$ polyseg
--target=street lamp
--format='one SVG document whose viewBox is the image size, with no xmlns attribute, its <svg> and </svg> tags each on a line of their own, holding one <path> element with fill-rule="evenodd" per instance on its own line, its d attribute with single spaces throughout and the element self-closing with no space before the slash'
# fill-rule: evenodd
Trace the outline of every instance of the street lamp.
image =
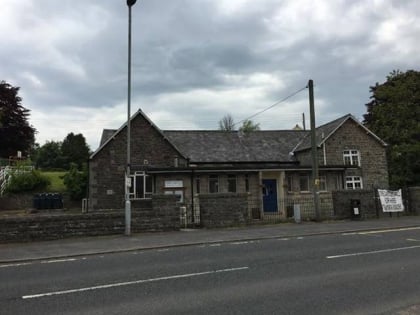
<svg viewBox="0 0 420 315">
<path fill-rule="evenodd" d="M 131 120 L 130 122 L 131 114 L 131 8 L 136 2 L 136 0 L 127 0 L 128 12 L 128 77 L 127 100 L 127 161 L 125 175 L 125 235 L 131 235 L 131 205 L 130 196 L 131 180 L 130 176 L 131 172 L 130 170 L 131 158 L 130 159 L 131 151 Z"/>
</svg>

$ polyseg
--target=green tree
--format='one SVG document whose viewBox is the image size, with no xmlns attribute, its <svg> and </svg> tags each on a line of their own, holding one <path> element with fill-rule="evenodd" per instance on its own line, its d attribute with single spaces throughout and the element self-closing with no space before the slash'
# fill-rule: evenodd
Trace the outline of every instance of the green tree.
<svg viewBox="0 0 420 315">
<path fill-rule="evenodd" d="M 412 70 L 406 72 L 396 71 L 391 72 L 386 81 L 381 84 L 377 83 L 370 87 L 371 97 L 371 101 L 366 104 L 367 112 L 364 116 L 364 124 L 377 135 L 388 143 L 387 155 L 390 181 L 390 186 L 394 188 L 415 185 L 420 185 L 420 72 Z"/>
<path fill-rule="evenodd" d="M 247 119 L 248 120 L 243 121 L 243 123 L 239 130 L 245 133 L 255 131 L 259 131 L 260 129 L 259 124 Z"/>
<path fill-rule="evenodd" d="M 219 130 L 224 131 L 233 131 L 234 129 L 234 122 L 233 118 L 230 114 L 226 114 L 219 122 Z"/>
<path fill-rule="evenodd" d="M 34 158 L 35 163 L 36 167 L 47 170 L 60 169 L 65 169 L 65 165 L 61 150 L 61 142 L 47 141 L 46 143 L 35 151 Z"/>
<path fill-rule="evenodd" d="M 88 174 L 85 166 L 82 171 L 78 171 L 78 167 L 75 163 L 71 163 L 69 172 L 64 175 L 64 183 L 70 196 L 71 200 L 81 200 L 86 197 L 88 184 Z"/>
<path fill-rule="evenodd" d="M 0 81 L 0 157 L 7 158 L 10 156 L 15 156 L 19 150 L 25 155 L 29 154 L 35 142 L 35 135 L 36 129 L 28 123 L 28 119 L 30 111 L 22 106 L 22 99 L 18 95 L 20 87 L 14 87 L 4 81 Z"/>
<path fill-rule="evenodd" d="M 89 157 L 90 151 L 85 139 L 85 137 L 81 134 L 76 135 L 72 132 L 70 132 L 63 141 L 61 146 L 61 150 L 63 158 L 65 162 L 65 168 L 68 169 L 70 168 L 70 164 L 72 163 L 76 164 L 77 168 L 81 170 L 83 166 L 87 161 Z"/>
</svg>

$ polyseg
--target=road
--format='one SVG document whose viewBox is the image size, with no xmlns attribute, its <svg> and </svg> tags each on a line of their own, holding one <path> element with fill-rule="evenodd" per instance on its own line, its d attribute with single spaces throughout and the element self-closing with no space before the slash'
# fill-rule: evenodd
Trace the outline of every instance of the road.
<svg viewBox="0 0 420 315">
<path fill-rule="evenodd" d="M 62 259 L 0 265 L 0 314 L 212 314 L 416 314 L 420 313 L 420 228 L 407 228 L 394 231 L 382 231 L 237 242 L 181 247 Z"/>
</svg>

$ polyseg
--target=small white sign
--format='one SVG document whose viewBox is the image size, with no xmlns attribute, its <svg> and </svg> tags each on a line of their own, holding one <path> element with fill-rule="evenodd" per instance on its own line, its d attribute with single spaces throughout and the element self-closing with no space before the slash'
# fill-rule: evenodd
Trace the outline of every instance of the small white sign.
<svg viewBox="0 0 420 315">
<path fill-rule="evenodd" d="M 383 211 L 384 212 L 403 212 L 404 210 L 404 206 L 402 200 L 402 190 L 400 189 L 396 191 L 386 190 L 382 190 L 378 189 L 378 192 Z"/>
<path fill-rule="evenodd" d="M 181 180 L 165 180 L 165 188 L 182 188 L 183 186 L 183 181 Z"/>
</svg>

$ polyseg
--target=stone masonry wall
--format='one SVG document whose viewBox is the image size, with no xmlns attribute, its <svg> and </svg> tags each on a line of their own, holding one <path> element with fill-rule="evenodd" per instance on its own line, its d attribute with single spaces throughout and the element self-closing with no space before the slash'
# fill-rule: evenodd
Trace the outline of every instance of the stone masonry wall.
<svg viewBox="0 0 420 315">
<path fill-rule="evenodd" d="M 343 151 L 350 149 L 360 150 L 360 169 L 356 170 L 347 170 L 345 176 L 362 176 L 363 184 L 363 189 L 371 189 L 375 188 L 388 189 L 388 172 L 385 147 L 371 135 L 367 134 L 366 130 L 361 127 L 351 120 L 349 120 L 339 128 L 326 142 L 326 150 L 327 164 L 338 165 L 343 163 Z"/>
<path fill-rule="evenodd" d="M 211 228 L 218 227 L 226 227 L 246 224 L 248 220 L 248 194 L 221 193 L 217 194 L 199 194 L 199 200 L 201 215 L 201 222 L 202 226 Z"/>
<path fill-rule="evenodd" d="M 127 155 L 126 157 L 127 137 L 126 127 L 109 141 L 89 162 L 89 189 L 90 207 L 93 209 L 124 209 L 125 181 L 124 177 Z M 162 135 L 158 131 L 155 127 L 139 113 L 132 121 L 131 126 L 131 171 L 147 170 L 148 167 L 175 167 L 175 158 L 178 158 L 178 165 L 183 166 L 187 163 Z"/>
<path fill-rule="evenodd" d="M 413 214 L 420 214 L 420 187 L 409 187 L 406 191 L 407 199 L 408 203 L 407 208 L 408 206 L 408 211 Z"/>
<path fill-rule="evenodd" d="M 125 218 L 124 211 L 100 211 L 82 214 L 48 213 L 41 213 L 20 217 L 12 217 L 0 218 L 0 242 L 17 241 L 16 242 L 42 240 L 48 240 L 79 236 L 92 236 L 118 234 L 123 234 L 125 229 Z M 149 202 L 149 206 L 133 202 L 131 229 L 133 233 L 147 231 L 179 230 L 180 226 L 179 209 L 176 205 L 176 198 L 173 196 L 156 196 L 153 200 Z"/>
<path fill-rule="evenodd" d="M 359 150 L 361 164 L 360 168 L 345 171 L 344 176 L 361 176 L 363 181 L 363 189 L 370 189 L 375 188 L 388 189 L 388 172 L 385 147 L 377 140 L 352 120 L 348 120 L 325 142 L 325 156 L 327 165 L 343 165 L 343 151 L 350 149 Z M 297 153 L 297 157 L 302 165 L 311 165 L 311 150 Z M 318 157 L 319 165 L 324 165 L 324 147 L 318 150 Z"/>
<path fill-rule="evenodd" d="M 353 209 L 351 204 L 351 200 L 360 200 L 360 218 L 364 219 L 369 218 L 376 218 L 378 214 L 380 216 L 384 215 L 381 210 L 379 205 L 376 204 L 375 194 L 373 190 L 346 190 L 342 191 L 333 191 L 332 194 L 333 201 L 334 213 L 335 218 L 339 219 L 354 218 L 353 213 Z"/>
</svg>

